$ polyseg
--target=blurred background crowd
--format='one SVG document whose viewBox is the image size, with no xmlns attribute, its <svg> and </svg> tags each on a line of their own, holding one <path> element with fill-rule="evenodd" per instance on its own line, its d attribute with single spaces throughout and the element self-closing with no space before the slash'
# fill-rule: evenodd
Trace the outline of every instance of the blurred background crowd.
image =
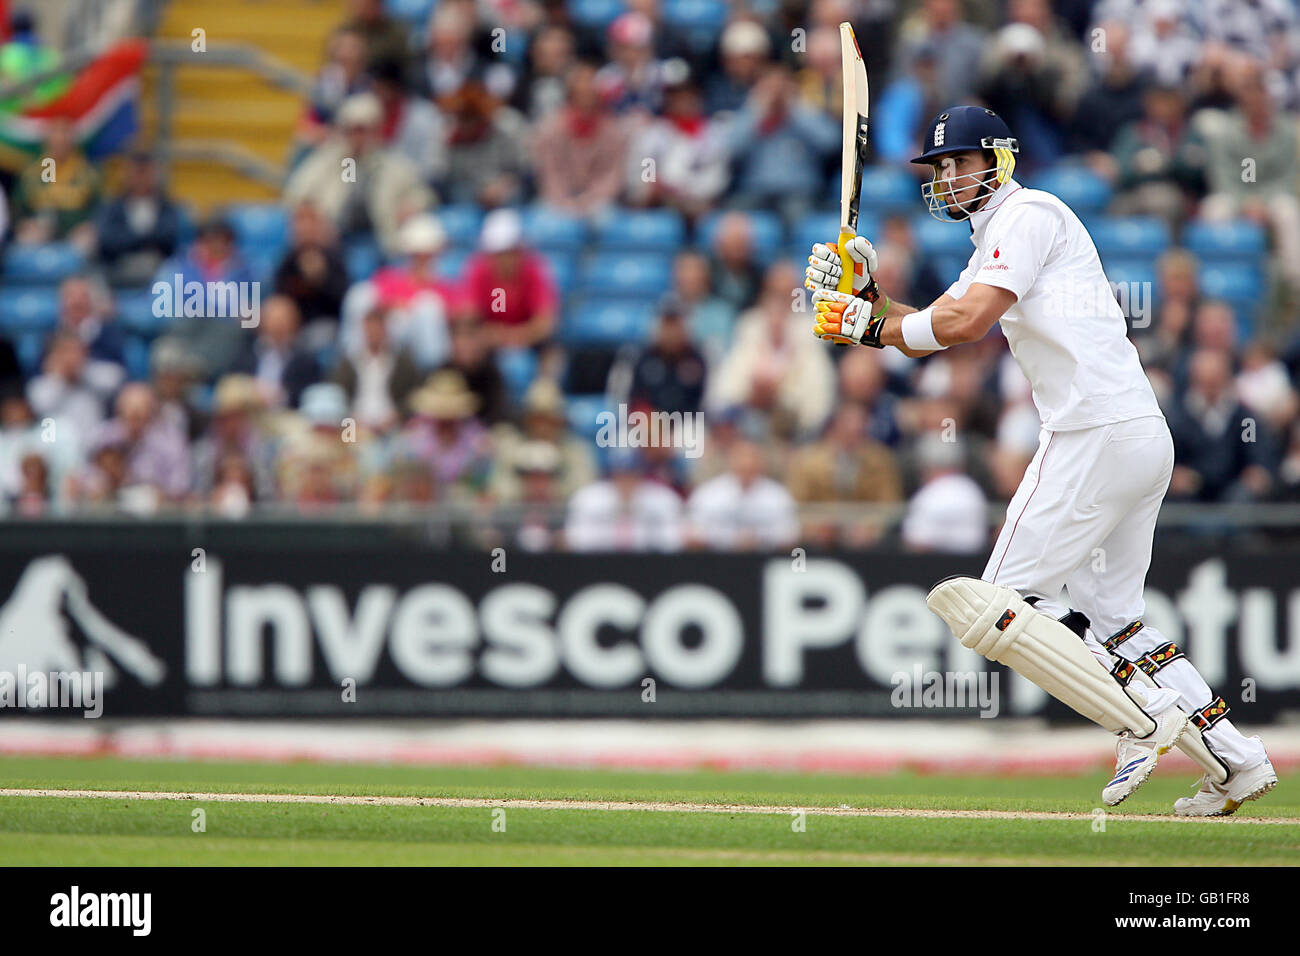
<svg viewBox="0 0 1300 956">
<path fill-rule="evenodd" d="M 840 20 L 853 21 L 871 74 L 873 164 L 864 177 L 862 229 L 880 251 L 880 282 L 894 299 L 923 306 L 944 291 L 970 255 L 969 230 L 925 215 L 913 156 L 928 120 L 947 105 L 983 102 L 1001 114 L 1021 143 L 1016 179 L 1060 194 L 1090 226 L 1176 440 L 1172 502 L 1300 501 L 1300 139 L 1300 12 L 1293 0 L 814 0 L 809 4 L 764 0 L 347 0 L 328 36 L 294 134 L 283 143 L 287 172 L 280 201 L 201 210 L 171 197 L 155 144 L 142 140 L 111 174 L 82 154 L 72 125 L 55 124 L 36 161 L 5 174 L 4 268 L 0 278 L 0 500 L 14 518 L 117 509 L 139 514 L 198 509 L 236 519 L 262 510 L 312 514 L 439 506 L 473 515 L 472 540 L 542 550 L 864 547 L 889 539 L 919 550 L 980 551 L 1038 445 L 1038 419 L 1027 385 L 996 328 L 982 343 L 916 361 L 891 351 L 830 348 L 813 336 L 801 274 L 809 245 L 837 235 L 840 146 Z M 600 411 L 627 409 L 702 414 L 702 454 L 599 443 Z M 154 283 L 261 283 L 256 328 L 231 317 L 168 317 Z M 21 9 L 13 11 L 0 69 L 44 44 Z"/>
</svg>

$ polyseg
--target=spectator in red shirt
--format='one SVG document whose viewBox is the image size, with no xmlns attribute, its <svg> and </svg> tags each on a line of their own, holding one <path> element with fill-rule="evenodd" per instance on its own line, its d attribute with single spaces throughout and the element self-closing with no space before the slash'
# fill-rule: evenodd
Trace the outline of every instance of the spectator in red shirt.
<svg viewBox="0 0 1300 956">
<path fill-rule="evenodd" d="M 480 239 L 480 250 L 466 266 L 465 289 L 471 310 L 483 321 L 493 345 L 499 347 L 529 348 L 544 345 L 554 333 L 558 308 L 558 293 L 548 265 L 542 256 L 524 246 L 522 222 L 518 213 L 510 209 L 499 209 L 486 216 Z"/>
</svg>

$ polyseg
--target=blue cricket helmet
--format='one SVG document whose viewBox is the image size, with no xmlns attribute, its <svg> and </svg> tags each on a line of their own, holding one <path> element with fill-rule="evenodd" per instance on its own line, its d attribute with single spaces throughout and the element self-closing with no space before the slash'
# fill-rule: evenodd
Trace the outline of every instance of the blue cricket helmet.
<svg viewBox="0 0 1300 956">
<path fill-rule="evenodd" d="M 926 150 L 910 162 L 917 164 L 927 164 L 948 153 L 984 149 L 995 151 L 1000 148 L 1013 153 L 1018 152 L 1018 142 L 1012 136 L 1005 122 L 993 110 L 975 106 L 958 106 L 940 113 L 930 122 L 925 141 Z"/>
</svg>

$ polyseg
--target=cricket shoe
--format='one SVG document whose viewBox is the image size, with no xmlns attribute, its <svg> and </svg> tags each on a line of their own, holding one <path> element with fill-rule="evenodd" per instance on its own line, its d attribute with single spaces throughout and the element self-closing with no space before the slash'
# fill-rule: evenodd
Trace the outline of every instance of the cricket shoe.
<svg viewBox="0 0 1300 956">
<path fill-rule="evenodd" d="M 1273 788 L 1279 782 L 1271 763 L 1267 758 L 1261 764 L 1232 773 L 1224 784 L 1217 784 L 1203 776 L 1195 796 L 1179 798 L 1174 804 L 1174 814 L 1182 816 L 1227 816 L 1235 812 L 1244 802 L 1258 798 Z"/>
<path fill-rule="evenodd" d="M 1117 805 L 1138 789 L 1154 770 L 1160 757 L 1173 747 L 1188 726 L 1188 718 L 1177 706 L 1171 706 L 1152 717 L 1156 724 L 1155 730 L 1145 737 L 1137 737 L 1128 731 L 1121 732 L 1117 746 L 1116 772 L 1102 792 L 1103 802 L 1109 806 Z"/>
</svg>

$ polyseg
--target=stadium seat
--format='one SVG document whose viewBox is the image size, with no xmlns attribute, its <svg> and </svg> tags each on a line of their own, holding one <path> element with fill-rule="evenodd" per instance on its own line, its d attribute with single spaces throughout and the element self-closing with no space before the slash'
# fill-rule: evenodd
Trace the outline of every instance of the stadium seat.
<svg viewBox="0 0 1300 956">
<path fill-rule="evenodd" d="M 155 298 L 150 288 L 146 287 L 117 291 L 114 296 L 115 313 L 117 320 L 127 332 L 151 337 L 156 335 L 173 320 L 169 318 L 154 316 L 153 306 Z"/>
<path fill-rule="evenodd" d="M 289 242 L 289 223 L 287 214 L 283 207 L 273 203 L 258 204 L 248 203 L 229 207 L 225 212 L 225 217 L 234 230 L 241 250 L 248 254 L 264 251 L 282 252 Z"/>
<path fill-rule="evenodd" d="M 458 280 L 463 276 L 466 263 L 471 253 L 466 250 L 448 250 L 438 257 L 435 269 L 436 275 L 445 280 Z"/>
<path fill-rule="evenodd" d="M 922 251 L 928 256 L 947 256 L 961 258 L 963 266 L 974 250 L 969 227 L 965 223 L 951 222 L 942 222 L 925 213 L 913 217 L 911 221 L 913 233 Z"/>
<path fill-rule="evenodd" d="M 865 169 L 862 180 L 862 192 L 860 209 L 863 213 L 870 211 L 874 218 L 895 213 L 911 213 L 920 201 L 919 180 L 900 169 L 890 166 L 878 166 Z M 838 179 L 834 178 L 834 199 L 838 204 L 840 187 Z"/>
<path fill-rule="evenodd" d="M 435 215 L 445 230 L 450 244 L 477 248 L 483 217 L 483 213 L 480 207 L 470 204 L 455 204 L 437 209 Z"/>
<path fill-rule="evenodd" d="M 523 211 L 524 236 L 527 242 L 535 248 L 548 250 L 555 249 L 580 250 L 587 241 L 588 229 L 584 220 L 560 211 L 542 206 L 531 206 Z"/>
<path fill-rule="evenodd" d="M 1157 273 L 1153 259 L 1140 258 L 1119 258 L 1107 259 L 1104 263 L 1104 270 L 1107 278 L 1113 285 L 1128 284 L 1131 288 L 1133 284 L 1149 283 L 1148 288 L 1154 290 L 1157 286 Z"/>
<path fill-rule="evenodd" d="M 349 280 L 354 283 L 368 279 L 384 262 L 383 252 L 373 239 L 357 239 L 346 242 L 343 251 L 343 256 Z"/>
<path fill-rule="evenodd" d="M 1086 167 L 1073 165 L 1065 165 L 1048 170 L 1034 177 L 1028 185 L 1055 195 L 1067 204 L 1080 216 L 1103 211 L 1110 201 L 1112 190 L 1107 181 Z"/>
<path fill-rule="evenodd" d="M 605 294 L 629 296 L 655 296 L 665 293 L 671 286 L 671 259 L 666 255 L 647 253 L 600 253 L 587 258 L 580 269 L 578 290 L 590 294 Z"/>
<path fill-rule="evenodd" d="M 25 376 L 30 378 L 41 373 L 40 365 L 44 354 L 47 332 L 30 330 L 21 332 L 13 336 L 13 342 L 21 368 Z"/>
<path fill-rule="evenodd" d="M 614 410 L 604 394 L 570 396 L 567 398 L 566 413 L 570 428 L 580 437 L 593 442 L 600 427 L 598 417 L 601 412 Z"/>
<path fill-rule="evenodd" d="M 569 5 L 568 11 L 574 22 L 582 26 L 603 29 L 609 25 L 615 18 L 625 11 L 626 7 L 622 0 L 574 0 Z"/>
<path fill-rule="evenodd" d="M 728 11 L 726 3 L 721 0 L 665 0 L 663 7 L 664 21 L 685 37 L 688 44 L 696 53 L 707 53 L 726 24 Z"/>
<path fill-rule="evenodd" d="M 809 215 L 795 225 L 792 231 L 792 242 L 789 248 L 789 255 L 802 269 L 813 245 L 818 242 L 837 241 L 840 225 L 840 217 L 838 212 L 826 212 Z M 874 216 L 864 212 L 859 218 L 858 233 L 871 238 L 879 235 L 881 224 Z"/>
<path fill-rule="evenodd" d="M 645 298 L 610 299 L 602 297 L 578 299 L 569 306 L 559 328 L 561 341 L 567 345 L 619 345 L 647 341 L 655 320 L 654 302 Z"/>
<path fill-rule="evenodd" d="M 37 331 L 49 331 L 56 325 L 58 314 L 58 294 L 55 289 L 47 287 L 20 288 L 0 288 L 0 328 L 12 331 L 26 330 Z"/>
<path fill-rule="evenodd" d="M 4 255 L 3 279 L 6 283 L 34 285 L 55 285 L 84 268 L 86 260 L 83 253 L 70 243 L 49 243 L 35 246 L 12 245 Z"/>
<path fill-rule="evenodd" d="M 1221 262 L 1227 260 L 1256 262 L 1267 253 L 1267 236 L 1263 226 L 1247 220 L 1211 222 L 1198 221 L 1188 224 L 1183 233 L 1183 245 L 1198 257 Z"/>
<path fill-rule="evenodd" d="M 1170 246 L 1170 234 L 1168 226 L 1163 220 L 1154 217 L 1106 218 L 1092 219 L 1088 225 L 1101 258 L 1121 258 L 1154 257 L 1165 251 Z"/>
<path fill-rule="evenodd" d="M 395 18 L 403 21 L 412 27 L 423 28 L 436 4 L 436 0 L 385 0 L 385 6 L 389 14 Z"/>
<path fill-rule="evenodd" d="M 512 402 L 519 403 L 536 374 L 538 362 L 536 352 L 531 349 L 511 348 L 503 348 L 496 351 L 496 363 L 504 379 Z"/>
<path fill-rule="evenodd" d="M 601 250 L 619 251 L 632 250 L 674 252 L 682 245 L 685 231 L 681 216 L 672 209 L 642 210 L 617 209 L 603 218 L 596 228 L 596 242 Z"/>
<path fill-rule="evenodd" d="M 755 253 L 762 263 L 768 263 L 782 254 L 785 244 L 785 229 L 779 216 L 769 211 L 759 210 L 745 213 L 751 224 Z M 697 246 L 706 253 L 712 251 L 720 222 L 725 213 L 715 212 L 706 216 L 700 221 L 697 231 Z"/>
<path fill-rule="evenodd" d="M 123 349 L 125 362 L 128 378 L 132 380 L 148 380 L 150 376 L 150 343 L 148 339 L 139 335 L 129 335 L 125 338 Z"/>
<path fill-rule="evenodd" d="M 1201 290 L 1206 296 L 1256 304 L 1264 300 L 1267 289 L 1267 280 L 1261 269 L 1254 264 L 1203 262 L 1199 278 Z"/>
<path fill-rule="evenodd" d="M 560 251 L 546 251 L 541 253 L 542 257 L 546 260 L 559 293 L 562 297 L 570 294 L 575 288 L 577 283 L 578 269 L 576 257 L 566 252 Z"/>
</svg>

